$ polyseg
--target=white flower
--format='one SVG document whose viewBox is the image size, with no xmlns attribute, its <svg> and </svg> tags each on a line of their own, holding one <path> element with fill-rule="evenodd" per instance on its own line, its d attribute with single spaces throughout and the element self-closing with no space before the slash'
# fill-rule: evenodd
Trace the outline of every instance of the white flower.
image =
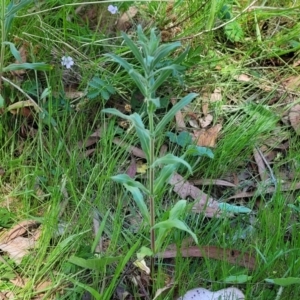
<svg viewBox="0 0 300 300">
<path fill-rule="evenodd" d="M 73 58 L 72 58 L 69 56 L 63 56 L 62 59 L 61 63 L 64 67 L 65 65 L 67 69 L 70 69 L 73 64 L 74 66 L 74 63 Z"/>
<path fill-rule="evenodd" d="M 108 11 L 112 14 L 116 14 L 118 11 L 118 10 L 117 6 L 109 5 L 108 7 Z"/>
</svg>

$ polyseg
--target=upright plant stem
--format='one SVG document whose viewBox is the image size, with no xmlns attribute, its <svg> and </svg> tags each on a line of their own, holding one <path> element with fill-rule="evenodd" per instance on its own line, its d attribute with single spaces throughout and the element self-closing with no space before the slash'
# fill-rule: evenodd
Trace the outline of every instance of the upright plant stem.
<svg viewBox="0 0 300 300">
<path fill-rule="evenodd" d="M 150 167 L 149 172 L 149 187 L 150 195 L 149 199 L 150 205 L 150 224 L 151 228 L 150 231 L 151 249 L 154 255 L 155 251 L 155 232 L 153 226 L 154 228 L 155 222 L 155 209 L 154 188 L 154 168 L 150 166 L 152 166 L 154 162 L 155 143 L 154 130 L 154 118 L 153 113 L 150 108 L 148 111 L 149 119 L 150 142 L 150 159 L 149 163 Z M 154 256 L 151 256 L 151 270 L 153 273 L 154 267 Z"/>
<path fill-rule="evenodd" d="M 5 47 L 4 43 L 5 37 L 5 9 L 6 5 L 5 0 L 2 0 L 1 3 L 1 21 L 0 19 L 1 25 L 1 41 L 0 58 L 0 91 L 2 87 L 2 81 L 1 76 L 2 78 L 2 73 L 4 61 L 4 55 Z"/>
</svg>

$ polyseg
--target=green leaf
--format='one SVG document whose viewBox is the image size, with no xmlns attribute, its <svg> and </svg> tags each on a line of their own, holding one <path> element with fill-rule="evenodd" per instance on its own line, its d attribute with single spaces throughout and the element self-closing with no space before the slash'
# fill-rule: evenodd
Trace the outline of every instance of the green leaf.
<svg viewBox="0 0 300 300">
<path fill-rule="evenodd" d="M 173 52 L 173 51 L 181 46 L 181 43 L 179 42 L 172 42 L 174 43 L 164 44 L 158 47 L 156 51 L 154 53 L 154 57 L 153 64 L 154 66 L 165 58 L 169 53 Z"/>
<path fill-rule="evenodd" d="M 294 284 L 300 284 L 300 278 L 294 277 L 289 277 L 285 278 L 279 278 L 269 279 L 265 279 L 266 282 L 279 285 L 282 286 L 288 286 Z"/>
<path fill-rule="evenodd" d="M 193 145 L 189 145 L 185 154 L 195 156 L 206 156 L 210 158 L 214 158 L 214 155 L 210 148 L 204 147 Z"/>
<path fill-rule="evenodd" d="M 128 73 L 134 81 L 137 86 L 144 97 L 147 97 L 148 93 L 147 87 L 148 85 L 148 81 L 138 72 L 134 69 L 133 68 L 129 70 Z"/>
<path fill-rule="evenodd" d="M 120 174 L 110 177 L 115 181 L 122 184 L 126 184 L 130 186 L 139 188 L 140 189 L 146 193 L 149 194 L 149 191 L 144 185 L 130 177 L 129 175 L 125 174 Z"/>
<path fill-rule="evenodd" d="M 170 211 L 169 218 L 170 219 L 178 219 L 180 216 L 185 210 L 187 202 L 186 200 L 179 200 Z"/>
<path fill-rule="evenodd" d="M 6 72 L 18 70 L 29 69 L 43 71 L 48 71 L 52 69 L 53 67 L 53 66 L 48 64 L 42 63 L 22 63 L 20 64 L 11 64 L 4 68 L 3 67 L 3 72 Z"/>
<path fill-rule="evenodd" d="M 140 260 L 144 259 L 144 257 L 149 256 L 149 257 L 153 255 L 153 253 L 151 249 L 147 247 L 144 246 L 143 245 L 137 254 L 137 258 Z"/>
<path fill-rule="evenodd" d="M 197 237 L 190 229 L 186 224 L 178 219 L 168 219 L 170 220 L 163 221 L 156 224 L 153 228 L 170 229 L 175 228 L 188 232 L 192 237 L 196 243 L 197 244 L 198 244 L 198 240 Z"/>
<path fill-rule="evenodd" d="M 158 124 L 156 127 L 155 131 L 155 135 L 157 135 L 165 130 L 166 127 L 174 117 L 176 113 L 191 102 L 198 94 L 194 93 L 191 93 L 189 94 L 183 98 L 169 110 L 169 111 L 162 119 Z"/>
<path fill-rule="evenodd" d="M 149 160 L 150 150 L 150 135 L 149 130 L 146 129 L 144 125 L 140 115 L 136 113 L 129 115 L 129 116 L 122 113 L 116 109 L 112 108 L 107 108 L 109 109 L 103 109 L 102 112 L 112 114 L 130 121 L 132 122 L 135 128 L 140 142 L 143 150 L 145 152 L 147 160 Z"/>
<path fill-rule="evenodd" d="M 103 109 L 102 111 L 103 113 L 107 113 L 112 114 L 124 119 L 129 120 L 130 118 L 129 116 L 122 113 L 118 110 L 114 108 L 106 108 L 108 109 Z"/>
<path fill-rule="evenodd" d="M 192 169 L 190 165 L 185 160 L 174 155 L 170 153 L 168 153 L 168 154 L 160 158 L 156 159 L 152 166 L 149 167 L 155 168 L 154 167 L 159 165 L 162 164 L 166 165 L 175 164 L 181 164 L 185 165 L 188 169 L 190 173 L 192 173 Z"/>
<path fill-rule="evenodd" d="M 177 144 L 182 147 L 186 147 L 186 146 L 191 144 L 193 143 L 192 138 L 189 132 L 183 131 L 181 132 L 180 132 L 178 136 L 175 134 L 171 132 L 167 132 L 166 135 L 168 138 L 169 136 L 170 141 Z"/>
<path fill-rule="evenodd" d="M 143 68 L 145 69 L 146 67 L 145 63 L 140 51 L 136 45 L 134 43 L 128 36 L 128 35 L 123 32 L 122 31 L 122 36 L 125 42 L 130 49 L 134 55 L 135 57 Z"/>
<path fill-rule="evenodd" d="M 122 256 L 114 257 L 106 257 L 89 259 L 85 259 L 75 256 L 71 256 L 68 260 L 69 262 L 85 269 L 100 271 L 104 271 L 106 266 L 110 265 L 123 259 L 123 257 Z"/>
<path fill-rule="evenodd" d="M 173 70 L 171 69 L 166 69 L 161 71 L 159 76 L 158 76 L 153 85 L 151 85 L 151 93 L 154 93 L 166 80 L 171 74 Z"/>
<path fill-rule="evenodd" d="M 245 283 L 251 280 L 252 278 L 252 276 L 244 275 L 238 275 L 236 276 L 230 276 L 224 279 L 224 282 L 234 284 L 240 284 Z"/>
<path fill-rule="evenodd" d="M 128 72 L 129 72 L 129 70 L 133 68 L 132 65 L 127 62 L 127 61 L 120 57 L 114 54 L 108 53 L 103 55 L 106 56 L 107 56 L 113 59 L 113 61 L 117 62 L 119 64 Z"/>
<path fill-rule="evenodd" d="M 144 200 L 144 198 L 139 188 L 123 183 L 124 187 L 132 194 L 134 200 L 140 211 L 143 216 L 144 219 L 149 225 L 150 221 L 150 215 L 146 204 Z"/>
<path fill-rule="evenodd" d="M 176 170 L 176 165 L 165 165 L 160 171 L 159 176 L 155 179 L 154 186 L 154 194 L 156 195 L 160 193 L 169 181 L 171 177 L 174 173 Z"/>
<path fill-rule="evenodd" d="M 0 108 L 3 108 L 5 104 L 5 101 L 1 94 L 0 95 Z"/>
<path fill-rule="evenodd" d="M 246 207 L 242 206 L 237 206 L 226 203 L 219 203 L 218 206 L 222 211 L 234 213 L 250 213 L 252 210 Z"/>
<path fill-rule="evenodd" d="M 144 152 L 148 161 L 150 160 L 150 135 L 149 130 L 146 129 L 144 125 L 140 115 L 136 113 L 129 115 L 129 118 L 132 122 L 134 125 L 140 142 L 142 147 L 142 149 Z"/>
<path fill-rule="evenodd" d="M 110 94 L 104 89 L 103 88 L 100 92 L 101 95 L 104 100 L 109 100 L 110 96 Z"/>
<path fill-rule="evenodd" d="M 33 0 L 22 0 L 17 3 L 14 1 L 12 1 L 9 3 L 13 5 L 8 6 L 7 13 L 6 11 L 5 18 L 10 15 L 12 15 L 16 13 L 22 9 L 27 5 L 33 2 Z"/>
<path fill-rule="evenodd" d="M 9 45 L 10 49 L 11 52 L 14 57 L 17 61 L 22 62 L 22 59 L 20 53 L 16 48 L 14 44 L 10 42 L 3 42 L 4 43 L 2 44 Z"/>
</svg>

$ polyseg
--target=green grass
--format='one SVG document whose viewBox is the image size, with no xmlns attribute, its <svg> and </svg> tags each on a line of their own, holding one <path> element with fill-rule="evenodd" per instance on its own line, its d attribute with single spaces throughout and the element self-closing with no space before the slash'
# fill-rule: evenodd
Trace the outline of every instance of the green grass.
<svg viewBox="0 0 300 300">
<path fill-rule="evenodd" d="M 100 20 L 88 23 L 75 14 L 76 2 L 50 0 L 31 11 L 33 4 L 21 10 L 11 26 L 7 41 L 15 42 L 17 49 L 28 40 L 28 62 L 46 62 L 54 67 L 50 71 L 28 71 L 21 81 L 11 74 L 3 74 L 36 100 L 49 115 L 37 115 L 31 120 L 21 115 L 14 115 L 7 111 L 1 114 L 0 135 L 0 166 L 5 172 L 0 178 L 0 226 L 9 228 L 21 221 L 30 219 L 37 220 L 41 225 L 41 235 L 35 248 L 18 265 L 1 250 L 0 273 L 0 291 L 12 291 L 16 299 L 34 299 L 35 295 L 45 299 L 81 299 L 84 294 L 89 292 L 97 299 L 116 299 L 116 288 L 122 287 L 137 299 L 146 299 L 141 296 L 141 285 L 152 300 L 158 288 L 163 288 L 171 278 L 176 284 L 159 299 L 174 299 L 175 295 L 183 295 L 187 290 L 201 286 L 215 291 L 233 285 L 243 290 L 248 299 L 296 299 L 300 291 L 298 284 L 285 287 L 279 296 L 279 287 L 265 282 L 265 278 L 299 277 L 300 262 L 299 211 L 288 206 L 292 204 L 299 208 L 299 191 L 293 190 L 266 193 L 264 186 L 253 197 L 231 200 L 232 204 L 242 205 L 254 210 L 250 215 L 238 215 L 233 218 L 209 219 L 200 214 L 186 213 L 184 220 L 198 237 L 200 244 L 253 253 L 258 261 L 258 267 L 251 270 L 220 260 L 205 258 L 183 258 L 178 255 L 175 259 L 156 260 L 156 271 L 151 282 L 132 264 L 140 247 L 150 245 L 149 231 L 129 193 L 120 185 L 112 181 L 110 177 L 127 171 L 131 157 L 124 147 L 118 146 L 112 141 L 116 134 L 128 144 L 140 147 L 133 130 L 128 132 L 118 126 L 118 119 L 109 118 L 100 112 L 106 106 L 119 108 L 130 102 L 132 93 L 136 88 L 128 75 L 116 65 L 108 61 L 102 54 L 114 53 L 133 61 L 133 56 L 124 45 L 118 32 L 111 31 L 118 17 L 107 13 L 107 2 L 94 5 L 102 15 Z M 278 189 L 286 183 L 280 182 L 283 171 L 292 177 L 287 180 L 295 184 L 299 182 L 300 166 L 300 149 L 299 138 L 288 124 L 282 124 L 281 117 L 292 105 L 286 100 L 292 94 L 278 92 L 278 80 L 297 74 L 297 68 L 292 67 L 292 62 L 299 60 L 299 8 L 281 10 L 262 8 L 244 14 L 236 20 L 242 29 L 245 37 L 237 41 L 222 28 L 213 30 L 222 23 L 217 10 L 228 2 L 210 0 L 203 6 L 197 1 L 185 1 L 174 8 L 175 24 L 180 22 L 180 32 L 171 39 L 196 36 L 181 43 L 192 46 L 185 64 L 187 68 L 182 87 L 172 76 L 159 91 L 160 96 L 179 98 L 186 95 L 185 90 L 200 92 L 199 96 L 190 107 L 200 113 L 204 91 L 212 92 L 216 88 L 222 88 L 222 100 L 211 104 L 209 109 L 213 115 L 215 123 L 222 123 L 222 130 L 212 160 L 202 158 L 197 164 L 193 176 L 189 177 L 182 168 L 179 172 L 188 179 L 216 179 L 233 180 L 233 176 L 245 175 L 247 182 L 257 186 L 261 184 L 253 154 L 253 147 L 266 146 L 265 154 L 274 151 L 278 156 L 270 165 L 278 181 Z M 76 81 L 76 90 L 86 92 L 89 80 L 96 75 L 106 77 L 117 91 L 107 104 L 102 98 L 70 100 L 65 97 L 64 82 Z M 141 22 L 148 32 L 152 25 L 166 31 L 171 24 L 166 24 L 167 2 L 137 3 L 140 11 L 128 33 L 134 37 L 136 25 Z M 167 218 L 167 211 L 180 199 L 167 185 L 155 203 L 158 220 Z M 199 187 L 221 203 L 236 192 L 233 188 L 220 187 L 212 184 Z M 5 100 L 5 107 L 15 102 L 28 100 L 12 86 L 4 83 L 1 94 Z M 94 146 L 95 151 L 92 156 L 85 156 L 86 149 L 79 148 L 79 142 L 88 140 L 89 136 L 101 127 L 106 129 Z M 164 242 L 163 248 L 174 242 L 179 247 L 188 234 L 173 230 Z M 264 142 L 271 137 L 277 138 L 285 135 L 288 149 L 282 150 Z M 239 275 L 253 276 L 249 282 L 242 284 L 225 284 L 226 277 Z M 62 68 L 60 61 L 64 54 L 70 55 L 76 61 L 71 73 Z M 157 144 L 168 143 L 170 153 L 181 155 L 182 149 L 168 142 L 162 132 Z M 5 66 L 15 61 L 7 46 L 3 61 Z M 233 6 L 231 15 L 236 16 L 248 4 L 240 0 L 240 8 Z M 246 74 L 253 76 L 250 82 L 236 81 L 235 75 Z M 18 276 L 26 281 L 20 288 L 9 280 Z M 241 238 L 237 229 L 252 228 L 251 234 Z M 282 7 L 281 1 L 269 1 L 265 6 L 278 8 Z M 50 282 L 43 292 L 37 292 L 37 285 L 45 281 Z M 116 3 L 121 11 L 131 4 L 125 1 Z M 48 98 L 41 99 L 42 92 L 47 88 L 52 88 Z M 38 13 L 68 3 L 73 5 Z M 140 175 L 141 182 L 147 182 L 147 175 Z M 89 265 L 89 259 L 98 259 L 93 265 Z M 94 226 L 101 232 L 95 237 Z M 165 130 L 174 130 L 175 123 Z M 262 89 L 263 83 L 271 90 Z M 193 165 L 195 161 L 192 157 L 189 162 Z"/>
</svg>

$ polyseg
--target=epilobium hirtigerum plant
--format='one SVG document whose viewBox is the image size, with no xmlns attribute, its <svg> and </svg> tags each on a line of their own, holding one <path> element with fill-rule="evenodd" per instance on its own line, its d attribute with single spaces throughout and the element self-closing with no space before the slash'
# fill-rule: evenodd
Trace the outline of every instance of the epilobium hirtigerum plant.
<svg viewBox="0 0 300 300">
<path fill-rule="evenodd" d="M 148 173 L 148 184 L 144 185 L 125 174 L 120 174 L 112 177 L 113 180 L 122 184 L 132 195 L 146 223 L 150 225 L 150 230 L 151 250 L 143 246 L 138 256 L 141 260 L 146 255 L 152 255 L 160 249 L 165 238 L 172 228 L 177 228 L 185 231 L 189 233 L 197 243 L 197 237 L 184 222 L 179 219 L 186 208 L 186 200 L 179 200 L 169 212 L 169 219 L 156 223 L 155 216 L 155 202 L 159 201 L 158 197 L 180 164 L 184 166 L 192 174 L 192 169 L 189 163 L 184 159 L 188 155 L 197 156 L 208 152 L 212 158 L 212 153 L 207 149 L 193 145 L 189 145 L 181 157 L 169 153 L 162 157 L 158 158 L 155 157 L 155 141 L 158 135 L 163 133 L 167 125 L 174 117 L 177 112 L 191 102 L 198 95 L 194 93 L 188 94 L 169 110 L 159 122 L 155 123 L 155 112 L 160 106 L 160 99 L 156 97 L 156 91 L 166 80 L 171 75 L 178 76 L 183 69 L 180 64 L 184 59 L 188 51 L 186 50 L 174 60 L 166 59 L 169 54 L 181 46 L 180 42 L 175 42 L 167 44 L 160 44 L 160 36 L 156 34 L 153 28 L 148 39 L 139 25 L 137 31 L 137 42 L 135 42 L 124 33 L 122 35 L 125 42 L 133 54 L 143 72 L 137 71 L 132 64 L 129 63 L 123 58 L 114 54 L 106 54 L 126 70 L 143 95 L 147 110 L 147 129 L 143 120 L 143 116 L 137 113 L 126 115 L 117 110 L 112 108 L 104 109 L 103 112 L 112 114 L 130 121 L 135 129 L 149 166 Z M 149 210 L 144 197 L 145 195 L 149 200 Z M 157 239 L 155 235 L 157 229 Z"/>
</svg>

